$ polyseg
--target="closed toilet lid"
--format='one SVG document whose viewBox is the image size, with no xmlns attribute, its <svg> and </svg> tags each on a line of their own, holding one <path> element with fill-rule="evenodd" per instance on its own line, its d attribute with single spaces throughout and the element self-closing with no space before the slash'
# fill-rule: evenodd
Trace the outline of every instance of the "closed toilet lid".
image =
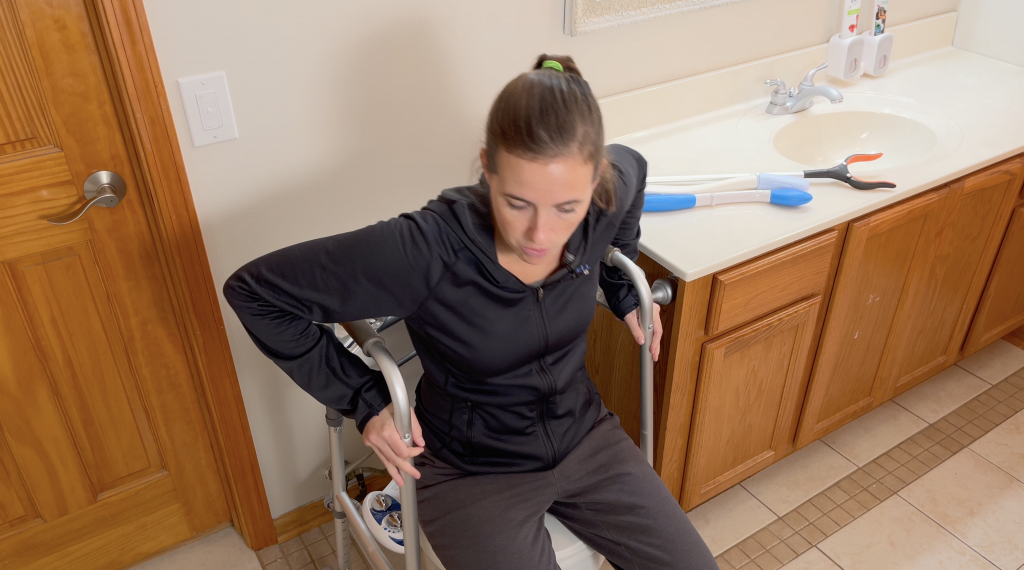
<svg viewBox="0 0 1024 570">
<path fill-rule="evenodd" d="M 556 555 L 556 561 L 562 570 L 599 570 L 604 562 L 604 558 L 576 537 L 556 518 L 546 513 L 545 518 L 545 525 L 551 537 L 552 545 Z M 443 566 L 421 531 L 420 535 L 422 552 L 438 570 L 443 570 Z"/>
</svg>

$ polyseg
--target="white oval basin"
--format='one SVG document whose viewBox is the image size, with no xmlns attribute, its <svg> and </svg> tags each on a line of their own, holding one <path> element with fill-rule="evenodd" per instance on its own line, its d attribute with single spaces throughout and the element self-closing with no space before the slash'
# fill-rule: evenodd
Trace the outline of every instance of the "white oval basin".
<svg viewBox="0 0 1024 570">
<path fill-rule="evenodd" d="M 761 149 L 772 148 L 783 157 L 808 168 L 827 168 L 836 165 L 852 154 L 884 153 L 878 161 L 857 164 L 857 171 L 873 171 L 920 163 L 946 156 L 959 147 L 962 135 L 957 124 L 945 115 L 908 99 L 868 93 L 845 93 L 843 103 L 833 104 L 821 98 L 808 110 L 790 115 L 773 116 L 764 112 L 764 104 L 748 111 L 738 122 L 737 131 L 746 142 Z"/>
</svg>

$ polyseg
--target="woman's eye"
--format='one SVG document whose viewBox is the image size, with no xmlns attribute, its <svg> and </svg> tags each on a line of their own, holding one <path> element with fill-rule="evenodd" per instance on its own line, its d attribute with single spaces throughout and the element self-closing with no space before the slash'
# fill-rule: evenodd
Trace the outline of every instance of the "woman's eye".
<svg viewBox="0 0 1024 570">
<path fill-rule="evenodd" d="M 528 206 L 524 204 L 509 203 L 509 207 L 513 210 L 517 211 L 521 211 L 526 210 Z"/>
<path fill-rule="evenodd" d="M 572 214 L 576 212 L 576 208 L 566 209 L 561 209 L 561 207 L 558 211 L 563 214 Z"/>
</svg>

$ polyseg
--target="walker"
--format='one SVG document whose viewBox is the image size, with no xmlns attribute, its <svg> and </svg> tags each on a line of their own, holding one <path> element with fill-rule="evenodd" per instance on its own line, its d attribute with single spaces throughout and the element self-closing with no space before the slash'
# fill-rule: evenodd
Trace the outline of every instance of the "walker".
<svg viewBox="0 0 1024 570">
<path fill-rule="evenodd" d="M 346 469 L 342 436 L 343 416 L 328 406 L 326 416 L 329 433 L 332 491 L 327 506 L 334 514 L 337 570 L 351 570 L 349 550 L 350 542 L 349 527 L 373 570 L 395 570 L 370 531 L 360 512 L 362 505 L 348 496 L 346 485 L 347 474 L 371 454 L 366 455 Z M 668 304 L 674 299 L 674 285 L 669 279 L 658 279 L 651 288 L 643 271 L 617 248 L 609 247 L 602 261 L 623 271 L 635 287 L 640 299 L 641 326 L 645 334 L 645 342 L 640 349 L 640 448 L 653 468 L 653 358 L 649 350 L 653 333 L 653 303 Z M 409 395 L 399 367 L 417 355 L 413 352 L 397 361 L 388 350 L 378 333 L 401 320 L 389 317 L 378 322 L 376 327 L 364 320 L 340 324 L 350 337 L 343 340 L 347 348 L 355 344 L 378 365 L 383 374 L 392 398 L 396 425 L 406 445 L 413 447 Z M 405 555 L 405 570 L 421 570 L 421 533 L 418 523 L 418 508 L 416 494 L 416 479 L 403 472 L 404 483 L 400 492 Z M 603 559 L 570 533 L 553 517 L 546 515 L 547 525 L 554 544 L 563 543 L 562 551 L 571 552 L 575 559 L 588 552 L 601 563 Z M 608 308 L 599 289 L 598 303 Z M 431 556 L 433 552 L 423 536 L 424 546 Z"/>
</svg>

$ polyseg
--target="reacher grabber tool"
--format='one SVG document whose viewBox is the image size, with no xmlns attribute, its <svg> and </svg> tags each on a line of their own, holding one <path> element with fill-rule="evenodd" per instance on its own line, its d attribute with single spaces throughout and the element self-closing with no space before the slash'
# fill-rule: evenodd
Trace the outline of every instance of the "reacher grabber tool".
<svg viewBox="0 0 1024 570">
<path fill-rule="evenodd" d="M 848 166 L 856 163 L 873 161 L 882 157 L 884 153 L 875 153 L 871 154 L 855 154 L 848 157 L 840 164 L 828 169 L 767 173 L 766 174 L 804 178 L 827 178 L 840 181 L 858 190 L 870 190 L 882 188 L 895 188 L 897 184 L 886 181 L 868 181 L 859 179 L 850 172 Z M 746 176 L 751 176 L 751 174 L 715 174 L 709 175 L 663 176 L 647 177 L 647 183 L 657 185 L 679 185 L 700 184 Z"/>
</svg>

